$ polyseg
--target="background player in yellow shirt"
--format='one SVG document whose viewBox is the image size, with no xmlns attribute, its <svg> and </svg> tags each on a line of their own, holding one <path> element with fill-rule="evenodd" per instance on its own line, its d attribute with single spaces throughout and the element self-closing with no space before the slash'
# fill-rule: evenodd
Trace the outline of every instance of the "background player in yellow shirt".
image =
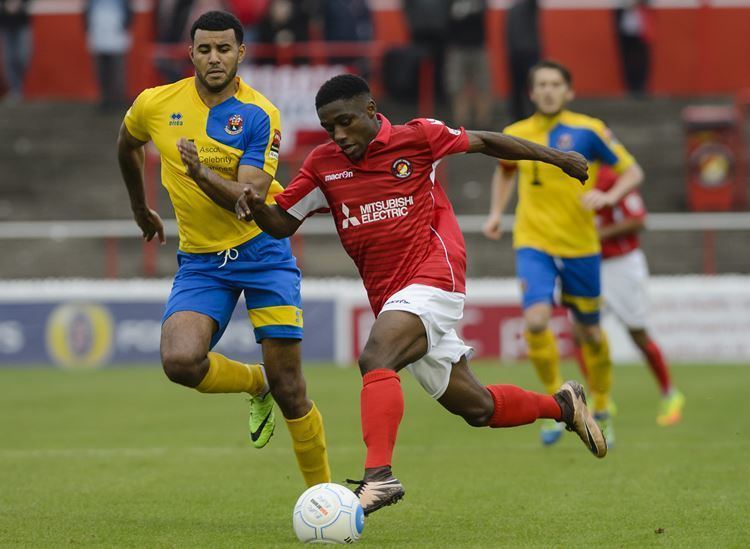
<svg viewBox="0 0 750 549">
<path fill-rule="evenodd" d="M 263 233 L 256 224 L 237 220 L 233 207 L 247 184 L 270 202 L 283 189 L 275 179 L 281 135 L 279 112 L 273 104 L 235 75 L 245 53 L 241 23 L 229 13 L 214 11 L 203 14 L 192 26 L 189 52 L 196 76 L 141 92 L 126 115 L 118 140 L 118 158 L 136 221 L 147 241 L 156 236 L 164 243 L 163 220 L 146 204 L 143 182 L 144 144 L 152 140 L 162 156 L 162 181 L 169 192 L 175 210 L 179 233 L 178 269 L 163 318 L 160 353 L 164 370 L 171 381 L 208 393 L 248 392 L 252 397 L 250 428 L 254 446 L 264 447 L 274 430 L 273 397 L 285 415 L 301 471 L 308 485 L 330 481 L 322 417 L 307 395 L 301 367 L 302 312 L 300 308 L 300 273 L 287 240 L 276 240 Z M 210 351 L 220 338 L 243 292 L 257 342 L 261 343 L 264 364 L 245 364 Z"/>
<path fill-rule="evenodd" d="M 519 197 L 514 230 L 514 247 L 516 251 L 516 270 L 522 286 L 526 341 L 530 358 L 547 392 L 553 395 L 561 384 L 557 346 L 549 324 L 556 286 L 559 281 L 562 303 L 571 310 L 575 331 L 588 371 L 594 411 L 610 446 L 614 443 L 614 433 L 609 412 L 609 395 L 612 383 L 612 365 L 606 335 L 600 327 L 600 245 L 595 223 L 594 210 L 613 205 L 642 182 L 643 174 L 637 163 L 600 120 L 566 110 L 566 106 L 574 97 L 571 73 L 563 65 L 550 61 L 542 61 L 531 69 L 529 76 L 530 96 L 536 110 L 532 116 L 505 128 L 505 133 L 559 149 L 582 153 L 589 162 L 589 178 L 584 186 L 574 184 L 567 175 L 555 167 L 532 161 L 500 162 L 493 178 L 493 193 L 489 215 L 484 228 L 485 235 L 492 239 L 500 239 L 502 216 L 518 180 Z M 600 163 L 610 165 L 618 175 L 616 183 L 605 193 L 594 188 Z M 544 444 L 553 444 L 561 436 L 563 425 L 548 420 L 542 427 L 541 437 Z"/>
</svg>

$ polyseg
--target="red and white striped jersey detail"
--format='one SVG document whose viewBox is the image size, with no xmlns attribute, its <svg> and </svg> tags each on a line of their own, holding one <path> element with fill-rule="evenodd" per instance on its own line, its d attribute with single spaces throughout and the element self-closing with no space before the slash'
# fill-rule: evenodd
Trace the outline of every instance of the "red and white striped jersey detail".
<svg viewBox="0 0 750 549">
<path fill-rule="evenodd" d="M 464 241 L 451 204 L 441 186 L 435 179 L 435 166 L 446 155 L 464 152 L 468 149 L 468 138 L 464 130 L 453 129 L 436 120 L 418 119 L 403 125 L 392 126 L 384 116 L 378 115 L 381 127 L 376 137 L 370 144 L 363 159 L 353 164 L 333 142 L 318 147 L 307 157 L 300 172 L 283 193 L 275 197 L 278 205 L 299 220 L 315 213 L 331 211 L 343 246 L 355 263 L 363 280 L 373 311 L 377 314 L 389 297 L 410 284 L 422 284 L 453 292 L 465 293 L 466 254 Z"/>
</svg>

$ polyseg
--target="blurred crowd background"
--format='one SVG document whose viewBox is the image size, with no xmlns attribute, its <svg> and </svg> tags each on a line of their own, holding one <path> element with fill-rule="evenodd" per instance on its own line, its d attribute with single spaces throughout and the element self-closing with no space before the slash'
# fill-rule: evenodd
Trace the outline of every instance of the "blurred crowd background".
<svg viewBox="0 0 750 549">
<path fill-rule="evenodd" d="M 245 27 L 249 55 L 241 75 L 281 108 L 285 135 L 279 179 L 286 184 L 309 149 L 326 138 L 317 125 L 312 103 L 316 87 L 332 74 L 348 70 L 368 77 L 382 111 L 397 123 L 425 115 L 472 129 L 499 129 L 532 113 L 526 87 L 527 70 L 541 58 L 553 58 L 571 67 L 577 98 L 572 108 L 603 119 L 639 160 L 647 175 L 643 193 L 651 212 L 745 211 L 747 190 L 745 105 L 750 98 L 750 72 L 743 52 L 750 51 L 750 1 L 732 0 L 143 0 L 0 0 L 0 42 L 2 69 L 0 109 L 0 179 L 0 235 L 15 261 L 3 262 L 0 277 L 59 276 L 169 276 L 174 270 L 174 254 L 157 252 L 104 221 L 129 221 L 129 212 L 115 157 L 115 137 L 125 109 L 142 89 L 191 75 L 186 46 L 191 22 L 202 12 L 219 8 L 233 12 Z M 679 217 L 672 223 L 664 217 L 643 240 L 655 274 L 748 272 L 748 232 L 735 230 L 727 220 L 706 226 Z M 458 157 L 443 165 L 441 177 L 459 214 L 470 222 L 487 213 L 493 162 Z M 353 267 L 337 246 L 331 229 L 309 233 L 294 243 L 307 275 L 354 275 Z M 513 276 L 513 263 L 509 243 L 493 244 L 469 227 L 469 276 Z M 158 158 L 149 154 L 149 194 L 165 219 L 171 217 L 168 200 L 158 183 Z M 99 226 L 63 222 L 102 221 Z M 169 251 L 177 245 L 174 232 L 168 242 Z"/>
</svg>

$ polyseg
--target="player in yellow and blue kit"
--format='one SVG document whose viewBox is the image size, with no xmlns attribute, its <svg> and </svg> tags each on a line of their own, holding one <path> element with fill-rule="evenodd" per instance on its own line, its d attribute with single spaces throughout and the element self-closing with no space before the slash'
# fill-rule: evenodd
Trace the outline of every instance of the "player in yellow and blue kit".
<svg viewBox="0 0 750 549">
<path fill-rule="evenodd" d="M 300 273 L 288 241 L 270 238 L 253 223 L 237 220 L 233 207 L 247 184 L 272 203 L 282 188 L 275 179 L 281 135 L 279 112 L 271 102 L 236 76 L 238 66 L 244 57 L 243 30 L 237 18 L 225 12 L 207 12 L 192 26 L 189 52 L 196 75 L 169 85 L 143 90 L 126 115 L 118 140 L 118 157 L 136 221 L 148 241 L 156 235 L 164 243 L 163 224 L 158 214 L 147 206 L 143 185 L 143 145 L 152 140 L 162 156 L 162 182 L 169 192 L 176 214 L 179 234 L 178 269 L 163 318 L 161 344 L 162 363 L 167 376 L 174 382 L 208 393 L 246 392 L 252 396 L 250 426 L 252 443 L 259 448 L 267 444 L 274 427 L 272 395 L 285 415 L 301 471 L 308 485 L 330 481 L 322 416 L 307 396 L 301 369 L 300 346 L 303 323 L 300 302 Z M 257 341 L 262 345 L 264 364 L 245 364 L 211 351 L 225 330 L 239 297 L 243 293 Z"/>
<path fill-rule="evenodd" d="M 519 198 L 514 229 L 517 274 L 522 285 L 525 333 L 529 357 L 548 393 L 553 394 L 561 385 L 556 344 L 549 323 L 556 287 L 559 280 L 562 303 L 571 310 L 576 336 L 589 372 L 594 412 L 610 445 L 615 441 L 609 407 L 609 397 L 612 381 L 612 365 L 606 336 L 600 327 L 600 245 L 595 224 L 595 210 L 614 204 L 641 183 L 643 175 L 637 163 L 600 120 L 566 110 L 566 106 L 573 98 L 572 78 L 567 68 L 553 61 L 543 61 L 530 70 L 529 89 L 536 111 L 532 116 L 507 127 L 504 133 L 563 150 L 580 152 L 589 162 L 589 179 L 583 186 L 553 166 L 532 161 L 500 162 L 493 179 L 493 195 L 490 214 L 484 228 L 486 237 L 500 239 L 502 214 L 510 199 L 517 178 L 519 189 Z M 594 188 L 600 163 L 611 165 L 619 179 L 609 191 L 602 192 Z M 551 421 L 542 425 L 542 442 L 548 445 L 557 441 L 562 433 L 562 425 Z"/>
</svg>

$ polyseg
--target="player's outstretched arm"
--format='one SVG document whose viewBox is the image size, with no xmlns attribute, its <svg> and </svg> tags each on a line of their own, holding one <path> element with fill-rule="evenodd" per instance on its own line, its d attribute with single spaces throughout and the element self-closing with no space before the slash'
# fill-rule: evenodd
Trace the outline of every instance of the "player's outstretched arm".
<svg viewBox="0 0 750 549">
<path fill-rule="evenodd" d="M 128 192 L 134 217 L 143 234 L 143 238 L 147 241 L 151 241 L 156 235 L 163 245 L 166 242 L 163 223 L 157 212 L 149 208 L 145 199 L 143 172 L 145 159 L 144 142 L 137 139 L 129 132 L 123 122 L 121 126 L 117 141 L 118 159 L 120 170 Z"/>
<path fill-rule="evenodd" d="M 278 239 L 286 238 L 294 234 L 302 222 L 275 204 L 266 204 L 264 198 L 250 186 L 246 186 L 236 204 L 235 209 L 238 219 L 249 221 L 254 220 L 259 228 L 271 236 Z"/>
<path fill-rule="evenodd" d="M 484 131 L 466 131 L 469 141 L 469 147 L 467 152 L 472 153 L 478 152 L 501 159 L 510 160 L 527 160 L 538 161 L 554 165 L 570 176 L 584 183 L 588 178 L 588 166 L 585 158 L 577 152 L 566 152 L 555 149 L 526 140 L 501 133 Z"/>
</svg>

